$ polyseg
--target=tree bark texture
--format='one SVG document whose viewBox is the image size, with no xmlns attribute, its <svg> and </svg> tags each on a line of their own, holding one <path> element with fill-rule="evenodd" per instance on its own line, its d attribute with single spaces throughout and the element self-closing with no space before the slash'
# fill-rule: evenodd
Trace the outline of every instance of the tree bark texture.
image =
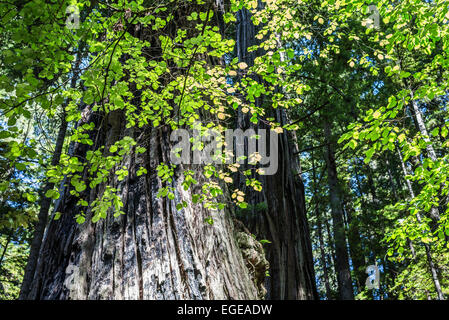
<svg viewBox="0 0 449 320">
<path fill-rule="evenodd" d="M 331 293 L 329 277 L 329 273 L 327 264 L 327 260 L 325 250 L 325 246 L 323 237 L 322 224 L 322 219 L 320 213 L 320 203 L 316 196 L 315 199 L 315 213 L 317 228 L 318 239 L 318 243 L 320 248 L 320 255 L 321 265 L 323 272 L 324 283 L 326 292 L 326 296 L 327 300 L 330 300 L 332 295 Z M 315 166 L 315 162 L 313 156 L 313 150 L 311 155 L 312 163 L 312 168 L 313 188 L 314 195 L 318 195 L 318 188 L 316 171 Z"/>
<path fill-rule="evenodd" d="M 167 162 L 170 148 L 169 133 L 162 130 L 152 129 L 147 139 L 147 152 L 142 155 L 133 154 L 124 161 L 130 169 L 129 177 L 120 182 L 109 181 L 120 190 L 125 214 L 117 218 L 110 215 L 94 224 L 88 221 L 78 226 L 73 217 L 80 209 L 75 204 L 77 200 L 66 189 L 57 211 L 63 212 L 61 220 L 51 222 L 41 250 L 38 268 L 31 290 L 30 299 L 254 299 L 259 297 L 253 274 L 247 266 L 238 239 L 244 231 L 234 226 L 230 212 L 212 212 L 192 203 L 190 190 L 186 192 L 181 185 L 182 179 L 178 177 L 174 179 L 175 199 L 157 198 L 156 194 L 162 183 L 156 172 L 156 166 L 161 162 Z M 111 128 L 101 138 L 105 140 L 112 129 L 122 135 L 125 130 L 120 114 L 109 114 Z M 102 186 L 87 191 L 91 201 L 100 195 Z M 73 154 L 83 156 L 87 150 L 86 145 L 76 145 Z M 136 176 L 136 165 L 143 165 L 148 170 L 148 175 Z M 184 200 L 189 205 L 179 211 L 174 207 Z M 208 216 L 213 216 L 214 224 L 210 225 L 203 221 Z"/>
<path fill-rule="evenodd" d="M 130 136 L 147 149 L 144 154 L 138 154 L 134 149 L 119 166 L 127 165 L 130 174 L 120 182 L 113 173 L 106 184 L 119 190 L 125 214 L 115 218 L 111 213 L 96 223 L 90 221 L 92 214 L 88 209 L 85 223 L 78 225 L 74 218 L 82 209 L 77 204 L 78 198 L 70 194 L 71 187 L 67 186 L 61 190 L 61 197 L 56 204 L 55 211 L 63 213 L 59 220 L 50 222 L 42 244 L 36 269 L 29 292 L 24 299 L 254 299 L 263 298 L 265 292 L 262 284 L 267 266 L 261 244 L 253 239 L 246 229 L 233 219 L 229 209 L 218 211 L 207 210 L 192 201 L 192 194 L 201 192 L 200 188 L 184 190 L 179 166 L 170 185 L 174 188 L 175 199 L 158 198 L 157 194 L 163 183 L 155 170 L 160 162 L 169 163 L 169 154 L 171 150 L 170 131 L 164 128 L 127 129 L 123 111 L 114 111 L 106 114 L 91 111 L 91 106 L 87 106 L 82 113 L 82 123 L 94 122 L 96 130 L 90 132 L 92 141 L 96 141 L 95 146 L 75 144 L 70 154 L 84 160 L 88 148 L 103 145 L 106 151 L 116 141 L 125 136 Z M 88 188 L 80 194 L 91 202 L 103 194 L 105 187 L 104 183 L 92 189 Z M 131 32 L 135 37 L 152 37 L 143 30 Z M 138 176 L 136 172 L 138 167 L 145 167 L 147 174 Z M 176 204 L 187 201 L 187 207 L 177 210 Z M 186 21 L 184 13 L 176 22 L 180 25 Z M 205 217 L 213 217 L 213 226 L 205 222 Z M 204 176 L 198 175 L 195 179 L 204 183 Z M 176 25 L 167 29 L 176 32 Z"/>
<path fill-rule="evenodd" d="M 65 188 L 55 210 L 63 213 L 59 221 L 51 221 L 41 247 L 37 268 L 28 299 L 262 299 L 268 289 L 267 297 L 275 299 L 310 299 L 316 297 L 312 255 L 304 204 L 304 188 L 299 176 L 293 175 L 292 170 L 299 170 L 299 165 L 286 135 L 281 136 L 279 174 L 264 178 L 262 195 L 269 209 L 261 216 L 245 225 L 234 219 L 230 209 L 218 211 L 207 210 L 192 201 L 192 195 L 202 191 L 194 188 L 184 191 L 179 167 L 171 184 L 174 189 L 175 199 L 159 198 L 155 195 L 163 184 L 156 171 L 158 163 L 169 163 L 169 153 L 171 149 L 170 132 L 163 128 L 126 129 L 124 115 L 120 112 L 110 112 L 107 116 L 90 111 L 88 106 L 83 113 L 84 122 L 94 122 L 98 131 L 92 131 L 92 139 L 107 149 L 122 136 L 131 136 L 148 151 L 143 154 L 132 153 L 121 163 L 129 168 L 129 176 L 119 182 L 115 176 L 107 184 L 119 190 L 125 214 L 115 219 L 111 214 L 94 224 L 89 222 L 91 213 L 87 212 L 85 224 L 78 225 L 73 218 L 81 210 L 76 205 L 77 199 L 70 194 L 70 188 Z M 266 281 L 265 272 L 268 266 L 261 244 L 253 239 L 250 232 L 256 233 L 261 238 L 273 240 L 267 251 L 267 257 L 271 264 L 270 277 Z M 91 189 L 85 189 L 84 194 L 91 202 L 104 192 L 104 185 Z M 71 154 L 84 158 L 89 147 L 85 145 L 75 145 Z M 254 28 L 248 19 L 245 24 L 236 27 L 245 29 L 245 39 L 253 39 L 254 34 L 247 34 L 248 28 Z M 137 176 L 136 170 L 143 166 L 148 170 L 146 175 Z M 250 44 L 237 39 L 238 47 L 246 49 Z M 187 207 L 177 210 L 175 205 L 187 201 Z M 213 225 L 205 224 L 205 217 L 213 217 Z M 277 118 L 285 123 L 285 115 L 278 113 Z M 198 174 L 195 178 L 201 183 L 206 179 Z"/>
<path fill-rule="evenodd" d="M 270 265 L 270 277 L 266 279 L 267 299 L 317 299 L 317 295 L 309 230 L 306 214 L 305 205 L 304 186 L 300 175 L 301 171 L 297 154 L 296 136 L 281 133 L 279 137 L 278 158 L 279 164 L 277 173 L 270 176 L 261 176 L 262 188 L 261 193 L 249 190 L 247 192 L 252 209 L 244 214 L 243 219 L 249 230 L 256 235 L 258 239 L 267 239 L 272 243 L 265 246 L 266 255 Z M 237 39 L 236 44 L 239 61 L 247 63 L 248 66 L 252 66 L 256 57 L 262 53 L 259 51 L 247 52 L 248 47 L 255 45 L 257 31 L 251 20 L 251 13 L 247 10 L 242 8 L 237 14 Z M 251 128 L 256 129 L 271 129 L 261 124 L 255 125 L 249 122 L 248 115 L 239 110 L 237 127 L 244 129 Z M 288 123 L 286 113 L 280 110 L 272 110 L 272 115 L 282 126 Z M 264 97 L 260 97 L 254 102 L 259 106 L 263 104 Z M 256 208 L 258 204 L 263 204 L 260 211 Z M 244 190 L 244 180 L 240 184 Z"/>
</svg>

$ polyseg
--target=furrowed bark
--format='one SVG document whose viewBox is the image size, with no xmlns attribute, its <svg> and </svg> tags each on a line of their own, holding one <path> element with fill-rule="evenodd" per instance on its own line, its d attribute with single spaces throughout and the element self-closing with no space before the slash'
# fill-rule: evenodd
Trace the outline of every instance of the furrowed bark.
<svg viewBox="0 0 449 320">
<path fill-rule="evenodd" d="M 251 237 L 250 232 L 258 234 L 258 239 L 270 239 L 273 243 L 266 251 L 272 267 L 270 271 L 271 276 L 266 282 L 269 297 L 275 299 L 307 299 L 316 298 L 316 291 L 312 255 L 304 204 L 304 188 L 300 177 L 296 176 L 300 171 L 292 144 L 285 134 L 281 136 L 280 167 L 286 166 L 274 176 L 264 178 L 262 197 L 269 209 L 264 215 L 248 223 L 249 230 L 234 218 L 229 209 L 214 212 L 192 202 L 192 195 L 202 191 L 194 188 L 188 191 L 183 190 L 179 167 L 171 185 L 175 191 L 175 199 L 159 198 L 155 195 L 163 184 L 155 169 L 159 163 L 167 163 L 171 146 L 168 130 L 145 127 L 143 133 L 136 128 L 125 129 L 125 119 L 119 111 L 106 115 L 87 111 L 85 123 L 94 122 L 96 130 L 91 132 L 91 139 L 105 146 L 105 151 L 119 137 L 130 136 L 147 149 L 146 153 L 139 155 L 134 152 L 122 162 L 130 169 L 129 175 L 122 182 L 111 177 L 107 184 L 119 190 L 124 206 L 125 215 L 115 218 L 111 214 L 94 224 L 90 222 L 91 212 L 86 213 L 86 223 L 77 225 L 73 218 L 82 209 L 76 206 L 77 198 L 70 194 L 70 188 L 66 187 L 55 210 L 63 213 L 59 220 L 51 222 L 40 253 L 37 269 L 29 297 L 35 299 L 252 299 L 263 298 L 266 262 L 261 245 Z M 87 188 L 81 195 L 93 202 L 104 192 L 104 184 L 91 189 Z M 75 145 L 71 154 L 83 159 L 89 147 L 85 145 Z M 283 124 L 287 123 L 284 113 L 276 112 L 276 118 Z M 147 169 L 147 175 L 137 176 L 136 171 L 141 165 Z M 187 207 L 178 211 L 174 206 L 186 200 Z M 205 224 L 205 218 L 212 216 L 214 225 Z M 201 183 L 206 179 L 198 174 L 196 178 Z M 168 30 L 176 32 L 176 25 Z M 249 42 L 244 45 L 245 53 Z M 107 125 L 100 125 L 104 120 Z"/>
<path fill-rule="evenodd" d="M 260 243 L 256 242 L 244 227 L 234 220 L 230 210 L 212 211 L 192 202 L 192 195 L 201 193 L 201 188 L 195 187 L 186 191 L 182 186 L 181 165 L 177 168 L 171 186 L 174 190 L 175 199 L 159 198 L 157 194 L 163 183 L 156 170 L 159 163 L 169 163 L 169 154 L 171 150 L 170 131 L 164 128 L 125 128 L 126 120 L 122 111 L 116 111 L 105 114 L 101 112 L 92 112 L 92 106 L 87 106 L 83 113 L 83 123 L 95 123 L 95 130 L 90 132 L 90 139 L 96 142 L 94 147 L 75 143 L 70 155 L 83 159 L 89 149 L 93 150 L 99 146 L 105 146 L 105 151 L 122 136 L 131 136 L 147 151 L 143 154 L 138 154 L 133 150 L 120 165 L 129 167 L 129 175 L 120 182 L 113 173 L 107 182 L 82 192 L 81 197 L 89 199 L 90 203 L 102 195 L 106 184 L 119 190 L 125 214 L 115 218 L 111 213 L 96 223 L 91 222 L 92 212 L 87 210 L 85 223 L 78 225 L 73 218 L 83 209 L 76 205 L 78 198 L 70 194 L 71 186 L 63 188 L 60 200 L 56 205 L 55 211 L 63 212 L 59 221 L 51 221 L 41 248 L 36 274 L 29 295 L 29 299 L 254 299 L 263 298 L 263 289 L 260 285 L 260 273 L 265 274 L 264 258 Z M 152 38 L 151 31 L 130 31 L 133 36 Z M 138 176 L 136 172 L 140 166 L 147 170 L 147 174 Z M 199 185 L 206 180 L 200 173 L 196 175 Z M 185 201 L 188 206 L 178 210 L 175 205 Z M 213 217 L 213 226 L 205 222 L 205 217 Z M 167 29 L 176 33 L 176 26 L 172 25 Z M 152 52 L 151 56 L 159 56 L 161 52 Z M 149 50 L 158 50 L 157 45 Z M 185 19 L 180 17 L 177 24 Z"/>
<path fill-rule="evenodd" d="M 175 199 L 157 198 L 156 194 L 162 183 L 156 172 L 156 165 L 167 160 L 170 148 L 169 133 L 152 129 L 148 139 L 147 152 L 142 156 L 134 153 L 124 161 L 131 168 L 129 177 L 122 181 L 109 181 L 120 190 L 126 214 L 116 218 L 111 215 L 95 224 L 89 222 L 79 225 L 74 221 L 74 216 L 81 209 L 75 206 L 76 200 L 66 189 L 58 211 L 63 212 L 60 220 L 50 222 L 48 236 L 44 242 L 39 263 L 39 274 L 33 283 L 31 298 L 36 299 L 257 299 L 258 291 L 236 240 L 240 231 L 234 226 L 230 212 L 211 212 L 193 203 L 191 199 L 192 191 L 185 191 L 181 185 L 182 179 L 178 177 L 174 179 Z M 101 186 L 86 192 L 92 200 L 102 193 Z M 142 165 L 147 169 L 148 175 L 136 176 L 136 168 Z M 76 146 L 74 153 L 82 156 L 87 151 L 85 146 Z M 175 205 L 185 200 L 188 204 L 187 208 L 177 211 Z M 203 221 L 208 215 L 214 218 L 213 227 Z M 121 124 L 119 132 L 125 130 Z"/>
<path fill-rule="evenodd" d="M 308 224 L 305 211 L 305 205 L 304 186 L 301 179 L 297 148 L 295 144 L 296 138 L 293 133 L 279 134 L 279 141 L 278 156 L 279 164 L 277 173 L 270 176 L 261 176 L 262 192 L 248 191 L 247 195 L 250 203 L 253 207 L 251 213 L 245 214 L 243 218 L 249 230 L 256 235 L 258 239 L 266 239 L 272 242 L 265 247 L 267 258 L 270 264 L 270 277 L 266 279 L 267 299 L 317 299 L 313 261 Z M 242 8 L 237 14 L 237 55 L 240 61 L 252 66 L 256 57 L 263 52 L 259 51 L 248 52 L 248 47 L 256 44 L 255 36 L 257 31 L 251 20 L 251 13 L 247 10 Z M 250 123 L 247 115 L 239 109 L 237 126 L 242 129 L 254 128 L 256 130 L 260 128 L 270 130 L 270 128 L 261 124 L 255 125 Z M 285 111 L 271 110 L 271 115 L 282 125 L 289 123 Z M 265 204 L 262 209 L 256 212 L 255 207 L 259 204 Z M 261 105 L 264 97 L 256 98 L 256 104 Z M 244 190 L 244 181 L 240 181 L 240 184 Z"/>
</svg>

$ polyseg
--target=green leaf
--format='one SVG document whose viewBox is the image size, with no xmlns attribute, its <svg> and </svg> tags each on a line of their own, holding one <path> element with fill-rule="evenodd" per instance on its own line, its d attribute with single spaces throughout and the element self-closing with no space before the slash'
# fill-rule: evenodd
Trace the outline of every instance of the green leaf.
<svg viewBox="0 0 449 320">
<path fill-rule="evenodd" d="M 52 190 L 48 190 L 45 194 L 45 195 L 47 198 L 51 198 L 55 200 L 59 198 L 59 192 L 57 190 L 51 189 Z"/>
<path fill-rule="evenodd" d="M 214 222 L 213 218 L 209 216 L 210 217 L 206 217 L 205 219 L 205 223 L 206 221 L 209 225 L 213 225 L 214 223 Z"/>
<path fill-rule="evenodd" d="M 77 192 L 81 192 L 85 190 L 87 186 L 86 185 L 84 182 L 79 182 L 81 183 L 77 183 L 75 186 L 75 188 Z"/>
<path fill-rule="evenodd" d="M 241 209 L 243 209 L 247 208 L 248 204 L 245 202 L 242 202 L 238 203 L 238 204 Z"/>
<path fill-rule="evenodd" d="M 366 154 L 366 158 L 364 159 L 364 163 L 369 163 L 375 151 L 375 148 L 370 148 L 367 152 L 366 150 L 365 156 Z"/>
<path fill-rule="evenodd" d="M 22 163 L 16 163 L 15 166 L 17 169 L 17 170 L 22 171 L 26 170 L 26 165 Z"/>
<path fill-rule="evenodd" d="M 357 142 L 356 140 L 351 140 L 349 143 L 349 147 L 350 145 L 351 149 L 355 149 L 357 146 Z"/>
<path fill-rule="evenodd" d="M 118 149 L 116 145 L 112 145 L 109 150 L 111 154 L 112 153 L 115 153 Z"/>
</svg>

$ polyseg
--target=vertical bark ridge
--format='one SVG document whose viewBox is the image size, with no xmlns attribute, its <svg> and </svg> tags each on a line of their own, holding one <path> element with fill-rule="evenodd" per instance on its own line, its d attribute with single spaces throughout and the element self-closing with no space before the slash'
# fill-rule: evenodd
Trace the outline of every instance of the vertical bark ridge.
<svg viewBox="0 0 449 320">
<path fill-rule="evenodd" d="M 57 210 L 63 213 L 59 221 L 51 221 L 42 250 L 39 277 L 33 288 L 34 298 L 45 299 L 257 299 L 260 293 L 254 274 L 248 266 L 248 257 L 243 256 L 242 249 L 236 239 L 241 233 L 235 226 L 229 209 L 217 211 L 207 210 L 192 201 L 192 194 L 202 189 L 183 190 L 182 179 L 177 172 L 171 185 L 174 189 L 175 199 L 158 198 L 157 193 L 163 183 L 157 175 L 157 164 L 167 161 L 170 148 L 169 132 L 161 128 L 145 128 L 148 137 L 137 142 L 148 149 L 144 155 L 133 153 L 122 162 L 130 169 L 130 174 L 122 182 L 112 177 L 107 184 L 119 190 L 125 214 L 115 218 L 111 214 L 94 224 L 90 222 L 91 213 L 87 213 L 87 221 L 81 225 L 76 224 L 73 217 L 81 211 L 76 205 L 77 199 L 70 194 L 70 187 L 64 187 L 62 197 Z M 266 222 L 261 221 L 260 234 L 269 239 L 278 239 L 275 251 L 269 252 L 275 262 L 274 270 L 279 270 L 281 281 L 268 280 L 274 293 L 270 297 L 282 299 L 310 298 L 316 295 L 307 225 L 305 218 L 303 186 L 301 180 L 291 177 L 290 166 L 284 172 L 264 181 L 267 190 L 263 194 L 269 206 L 273 205 L 266 214 Z M 117 140 L 124 136 L 138 137 L 137 133 L 124 128 L 125 123 L 123 115 L 120 111 L 109 113 L 106 117 L 92 112 L 83 114 L 83 122 L 94 120 L 97 130 L 90 133 L 95 146 L 76 145 L 70 154 L 84 158 L 88 148 L 95 149 L 104 144 L 106 150 Z M 290 146 L 284 136 L 281 161 L 288 165 L 292 155 Z M 247 13 L 244 28 L 252 32 L 248 39 L 246 31 L 241 35 L 247 39 L 244 52 L 254 37 L 254 29 Z M 104 190 L 104 185 L 85 190 L 83 194 L 90 194 L 90 200 L 97 198 Z M 136 176 L 136 166 L 144 166 L 148 171 L 147 175 Z M 188 206 L 178 211 L 175 206 L 185 200 Z M 203 221 L 210 215 L 215 223 L 211 226 Z M 283 181 L 289 190 L 279 191 L 279 185 Z M 152 42 L 158 42 L 157 38 L 148 34 Z M 204 177 L 198 174 L 197 181 L 205 181 Z M 187 23 L 182 15 L 178 23 Z M 153 56 L 161 56 L 157 48 Z"/>
<path fill-rule="evenodd" d="M 279 135 L 279 169 L 277 173 L 271 176 L 261 176 L 262 192 L 249 192 L 249 202 L 253 207 L 261 203 L 266 203 L 266 208 L 256 213 L 254 209 L 246 213 L 243 218 L 248 229 L 260 239 L 266 239 L 273 242 L 266 247 L 266 254 L 270 264 L 270 277 L 266 278 L 267 299 L 317 299 L 311 244 L 305 207 L 304 187 L 300 175 L 301 170 L 298 159 L 295 155 L 296 147 L 294 142 L 296 138 L 292 132 Z M 256 57 L 262 54 L 260 49 L 249 53 L 247 48 L 256 44 L 256 29 L 251 20 L 251 13 L 247 10 L 242 8 L 237 14 L 236 46 L 238 59 L 252 66 Z M 271 129 L 263 124 L 254 125 L 250 123 L 248 115 L 239 111 L 236 127 L 244 129 L 252 128 Z M 267 110 L 267 116 L 272 116 L 282 125 L 288 123 L 285 110 Z M 256 105 L 261 106 L 264 98 L 260 97 L 255 100 Z M 239 183 L 244 186 L 244 180 Z"/>
<path fill-rule="evenodd" d="M 35 298 L 42 299 L 245 299 L 256 299 L 258 293 L 235 239 L 235 232 L 230 213 L 226 211 L 211 212 L 191 202 L 191 190 L 185 191 L 182 186 L 180 177 L 174 178 L 175 200 L 157 198 L 156 194 L 162 183 L 156 173 L 157 164 L 168 157 L 169 148 L 168 133 L 158 133 L 154 129 L 150 136 L 148 152 L 143 157 L 133 153 L 123 162 L 130 168 L 130 174 L 124 181 L 110 180 L 120 191 L 126 214 L 116 218 L 110 215 L 94 224 L 88 221 L 81 225 L 76 224 L 73 217 L 78 211 L 74 205 L 76 200 L 66 190 L 60 209 L 63 213 L 60 220 L 51 222 L 41 258 L 41 272 L 42 284 L 34 288 Z M 136 166 L 149 161 L 148 174 L 136 177 Z M 178 211 L 174 204 L 187 200 L 188 206 Z M 203 221 L 210 214 L 215 222 L 212 227 Z M 90 190 L 91 198 L 99 195 L 100 189 Z"/>
</svg>

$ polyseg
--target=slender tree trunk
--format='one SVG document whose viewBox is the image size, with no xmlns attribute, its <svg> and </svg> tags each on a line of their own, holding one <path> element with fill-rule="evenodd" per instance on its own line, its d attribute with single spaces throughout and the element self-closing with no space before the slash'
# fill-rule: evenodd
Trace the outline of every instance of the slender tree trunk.
<svg viewBox="0 0 449 320">
<path fill-rule="evenodd" d="M 381 202 L 379 199 L 376 190 L 376 186 L 373 177 L 374 175 L 371 168 L 368 163 L 368 165 L 366 165 L 366 172 L 368 191 L 369 189 L 368 195 L 371 195 L 371 199 L 372 205 L 375 211 L 381 210 L 382 206 Z M 368 246 L 372 245 L 376 238 L 373 234 L 374 233 L 372 230 L 368 230 Z M 374 301 L 376 298 L 375 291 L 371 289 L 371 294 Z M 374 253 L 373 252 L 374 259 L 376 259 L 376 257 Z M 375 263 L 377 267 L 377 261 L 375 260 Z"/>
<path fill-rule="evenodd" d="M 376 191 L 376 187 L 375 183 L 373 179 L 374 174 L 372 169 L 371 168 L 368 163 L 368 165 L 366 165 L 366 170 L 367 183 L 369 190 L 371 194 L 373 204 L 375 209 L 378 210 L 382 207 L 381 201 L 380 201 Z"/>
<path fill-rule="evenodd" d="M 397 202 L 399 199 L 397 192 L 397 187 L 395 184 L 388 159 L 386 159 L 387 170 L 389 178 L 389 180 L 391 185 L 391 189 L 393 193 L 394 200 Z M 407 242 L 411 251 L 412 255 L 412 258 L 415 259 L 416 255 L 416 254 L 413 243 L 412 242 L 409 238 L 407 238 Z"/>
<path fill-rule="evenodd" d="M 326 293 L 326 296 L 327 300 L 333 299 L 332 298 L 332 293 L 330 285 L 329 274 L 329 273 L 325 251 L 325 245 L 323 237 L 323 233 L 321 221 L 317 220 L 317 225 L 318 237 L 320 249 L 320 255 L 323 271 L 323 275 Z M 317 216 L 320 213 L 316 212 Z"/>
<path fill-rule="evenodd" d="M 430 140 L 429 136 L 424 120 L 423 115 L 417 104 L 415 100 L 413 100 L 413 93 L 412 95 L 412 102 L 411 102 L 416 120 L 418 127 L 419 130 L 423 138 L 426 143 L 426 150 L 429 157 L 432 161 L 437 161 L 437 157 L 431 141 Z"/>
<path fill-rule="evenodd" d="M 428 243 L 423 243 L 425 250 L 428 263 L 432 278 L 439 300 L 445 300 L 444 294 L 443 294 L 438 276 L 437 267 L 436 267 L 431 254 L 431 249 Z M 403 172 L 405 178 L 408 174 L 408 172 L 402 157 L 401 150 L 397 149 L 398 154 Z M 411 183 L 408 179 L 405 180 L 412 200 L 415 196 Z M 422 221 L 420 213 L 416 213 L 416 217 L 419 223 L 423 222 Z"/>
<path fill-rule="evenodd" d="M 366 215 L 367 202 L 365 201 L 363 187 L 362 189 L 362 184 L 360 180 L 360 176 L 356 170 L 355 175 L 356 179 L 357 187 L 361 196 L 361 208 L 363 215 L 367 216 Z M 358 276 L 360 284 L 359 289 L 361 293 L 362 287 L 365 283 L 366 277 L 365 269 L 360 268 L 359 271 L 360 272 Z M 378 198 L 372 192 L 374 188 L 374 184 L 372 179 L 368 179 L 369 188 L 371 191 L 371 196 L 373 200 L 372 205 L 373 204 L 375 208 L 379 205 L 379 203 L 375 204 L 374 200 Z M 370 248 L 370 242 L 372 238 L 371 232 L 367 232 L 369 234 L 364 237 L 368 242 L 365 247 Z M 365 263 L 361 262 L 365 267 L 367 264 L 368 258 L 365 257 Z M 372 291 L 373 301 L 375 298 L 374 291 Z M 352 243 L 350 240 L 350 248 Z M 351 236 L 349 234 L 348 238 Z M 365 279 L 362 278 L 365 277 Z M 351 255 L 352 257 L 352 252 Z M 355 269 L 355 264 L 354 267 Z"/>
<path fill-rule="evenodd" d="M 362 291 L 365 284 L 366 275 L 365 270 L 365 260 L 363 254 L 363 250 L 362 241 L 359 229 L 358 222 L 353 219 L 352 214 L 355 210 L 347 205 L 346 208 L 348 224 L 348 239 L 350 254 L 358 292 Z M 348 200 L 347 203 L 351 203 Z"/>
<path fill-rule="evenodd" d="M 50 182 L 47 182 L 41 192 L 40 196 L 38 220 L 34 228 L 34 237 L 30 249 L 30 253 L 25 270 L 24 279 L 22 283 L 19 299 L 27 299 L 29 292 L 34 276 L 44 233 L 48 220 L 48 215 L 52 200 L 52 199 L 45 196 L 46 192 L 54 188 L 54 184 Z M 56 142 L 54 155 L 53 153 L 51 164 L 54 166 L 59 162 L 66 133 L 67 127 L 67 123 L 65 119 L 65 110 L 63 105 L 62 121 Z"/>
<path fill-rule="evenodd" d="M 46 182 L 40 193 L 39 208 L 38 220 L 34 227 L 34 234 L 30 249 L 30 253 L 25 270 L 24 278 L 21 287 L 19 299 L 27 299 L 35 273 L 40 250 L 44 234 L 48 221 L 49 211 L 52 203 L 52 199 L 45 196 L 48 191 L 54 189 L 54 183 L 50 182 Z M 68 100 L 61 106 L 61 123 L 59 129 L 51 162 L 51 166 L 55 166 L 59 163 L 68 126 L 66 119 L 66 108 L 68 104 Z M 82 58 L 82 52 L 78 52 L 76 60 L 74 64 L 74 73 L 71 80 L 71 88 L 75 88 L 79 75 L 79 68 Z"/>
<path fill-rule="evenodd" d="M 315 212 L 318 236 L 319 243 L 320 249 L 320 258 L 323 271 L 323 275 L 326 293 L 327 300 L 331 299 L 331 292 L 328 272 L 327 261 L 325 251 L 325 246 L 323 238 L 321 218 L 320 215 L 319 201 L 317 198 L 318 195 L 317 184 L 315 165 L 315 162 L 313 156 L 313 150 L 312 153 L 312 164 L 313 186 L 313 193 L 315 197 Z"/>
<path fill-rule="evenodd" d="M 423 115 L 417 103 L 414 99 L 414 95 L 413 91 L 410 87 L 409 89 L 411 97 L 411 103 L 415 117 L 416 122 L 418 129 L 423 137 L 423 139 L 426 144 L 426 148 L 427 154 L 430 159 L 435 162 L 437 161 L 437 156 L 432 143 L 425 124 Z M 440 220 L 440 215 L 438 207 L 432 207 L 430 211 L 430 215 L 434 221 Z"/>
<path fill-rule="evenodd" d="M 334 267 L 335 275 L 336 273 L 335 269 L 336 261 L 336 254 L 335 245 L 333 239 L 332 233 L 330 227 L 329 219 L 327 218 L 324 219 L 324 224 L 326 228 L 327 237 L 328 241 L 328 245 L 330 246 L 330 253 L 332 265 Z"/>
<path fill-rule="evenodd" d="M 40 194 L 38 221 L 34 227 L 34 236 L 31 245 L 30 253 L 25 271 L 24 282 L 23 280 L 20 298 L 26 296 L 33 276 L 44 232 L 48 219 L 48 213 L 52 202 L 51 198 L 48 198 L 44 195 L 55 186 L 52 182 L 46 182 Z M 59 162 L 67 129 L 66 114 L 65 110 L 66 104 L 62 105 L 61 119 L 61 123 L 57 137 L 55 147 L 55 151 L 52 156 L 51 165 L 54 166 Z"/>
<path fill-rule="evenodd" d="M 343 219 L 343 213 L 341 193 L 338 183 L 337 171 L 336 168 L 335 155 L 331 141 L 331 125 L 328 119 L 325 119 L 324 124 L 324 133 L 327 145 L 325 156 L 328 170 L 328 180 L 333 227 L 336 255 L 336 260 L 335 267 L 337 275 L 337 279 L 339 290 L 339 297 L 343 300 L 350 300 L 354 299 L 353 289 L 349 263 L 349 259 L 346 242 L 346 237 Z"/>
<path fill-rule="evenodd" d="M 399 198 L 397 192 L 397 187 L 395 184 L 392 173 L 390 167 L 391 166 L 388 160 L 389 159 L 386 159 L 387 173 L 388 173 L 389 181 L 391 186 L 391 190 L 393 194 L 394 199 L 397 201 Z"/>
<path fill-rule="evenodd" d="M 0 272 L 1 270 L 1 266 L 3 262 L 3 260 L 6 254 L 7 250 L 8 247 L 11 241 L 12 237 L 12 235 L 10 234 L 7 239 L 6 243 L 3 248 L 2 253 L 0 257 Z"/>
</svg>

